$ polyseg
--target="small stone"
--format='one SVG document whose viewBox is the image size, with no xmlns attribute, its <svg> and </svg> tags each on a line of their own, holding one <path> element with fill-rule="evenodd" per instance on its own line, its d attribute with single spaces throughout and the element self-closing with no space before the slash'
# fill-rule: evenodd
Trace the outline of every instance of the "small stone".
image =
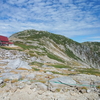
<svg viewBox="0 0 100 100">
<path fill-rule="evenodd" d="M 30 89 L 33 89 L 37 86 L 34 84 L 35 83 L 31 84 Z"/>
<path fill-rule="evenodd" d="M 54 73 L 50 72 L 46 72 L 46 74 L 52 75 Z"/>
<path fill-rule="evenodd" d="M 76 96 L 76 93 L 74 92 L 70 92 L 71 97 L 72 96 Z"/>
<path fill-rule="evenodd" d="M 6 87 L 5 91 L 8 92 L 12 89 L 10 87 Z"/>
<path fill-rule="evenodd" d="M 40 90 L 38 93 L 40 95 L 42 95 L 44 92 Z"/>
<path fill-rule="evenodd" d="M 13 92 L 13 94 L 16 90 L 17 92 L 17 86 L 13 86 L 12 88 L 11 86 L 11 92 Z"/>
<path fill-rule="evenodd" d="M 26 86 L 25 85 L 24 83 L 20 83 L 17 87 L 20 89 L 22 89 Z"/>
<path fill-rule="evenodd" d="M 34 88 L 33 91 L 34 92 L 38 89 Z"/>
<path fill-rule="evenodd" d="M 57 87 L 53 87 L 49 89 L 51 90 L 49 91 L 55 92 L 57 89 Z"/>
<path fill-rule="evenodd" d="M 82 94 L 87 92 L 86 89 L 81 89 L 79 92 L 83 93 Z"/>
<path fill-rule="evenodd" d="M 40 82 L 36 82 L 35 84 L 37 87 L 38 88 L 41 90 L 47 91 L 45 90 L 47 90 L 47 86 L 44 84 Z"/>
<path fill-rule="evenodd" d="M 91 90 L 89 89 L 87 89 L 87 93 L 91 92 Z"/>
<path fill-rule="evenodd" d="M 32 84 L 29 80 L 27 83 L 27 85 L 31 85 Z"/>
</svg>

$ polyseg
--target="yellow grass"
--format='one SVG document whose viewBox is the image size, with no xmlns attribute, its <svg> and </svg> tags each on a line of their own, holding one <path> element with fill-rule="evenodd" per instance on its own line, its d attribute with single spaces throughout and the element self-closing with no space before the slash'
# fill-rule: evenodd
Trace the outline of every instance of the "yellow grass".
<svg viewBox="0 0 100 100">
<path fill-rule="evenodd" d="M 11 73 L 18 74 L 18 72 L 14 71 L 10 71 Z"/>
<path fill-rule="evenodd" d="M 23 68 L 19 68 L 16 70 L 27 70 L 29 69 Z"/>
<path fill-rule="evenodd" d="M 12 80 L 11 79 L 11 83 L 14 83 L 19 81 L 16 79 Z"/>
<path fill-rule="evenodd" d="M 4 79 L 4 82 L 10 81 L 10 79 Z"/>
<path fill-rule="evenodd" d="M 45 71 L 41 69 L 39 72 L 43 72 Z"/>
</svg>

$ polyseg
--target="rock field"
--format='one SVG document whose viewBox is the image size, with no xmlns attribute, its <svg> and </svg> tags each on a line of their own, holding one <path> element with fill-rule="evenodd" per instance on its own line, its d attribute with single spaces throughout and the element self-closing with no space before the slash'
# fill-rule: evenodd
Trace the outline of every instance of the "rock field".
<svg viewBox="0 0 100 100">
<path fill-rule="evenodd" d="M 60 68 L 55 68 L 52 66 L 42 65 L 44 66 L 40 67 L 35 65 L 29 65 L 27 61 L 23 60 L 23 58 L 28 58 L 28 56 L 21 52 L 17 51 L 17 55 L 13 54 L 16 52 L 12 51 L 8 52 L 9 51 L 4 51 L 7 53 L 3 53 L 3 51 L 1 48 L 0 55 L 0 100 L 100 100 L 100 76 L 84 74 L 66 75 L 60 74 L 56 74 L 62 72 L 63 74 L 64 70 L 67 74 L 68 70 L 67 68 L 59 69 Z M 53 73 L 53 71 L 57 72 L 58 73 Z M 36 60 L 35 57 L 34 60 Z M 40 59 L 39 61 L 41 61 Z M 72 71 L 74 71 L 73 69 Z"/>
</svg>

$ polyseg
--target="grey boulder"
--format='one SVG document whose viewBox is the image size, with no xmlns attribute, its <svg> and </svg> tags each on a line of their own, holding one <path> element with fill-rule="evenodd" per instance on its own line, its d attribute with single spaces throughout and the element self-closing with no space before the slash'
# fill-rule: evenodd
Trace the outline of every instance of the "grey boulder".
<svg viewBox="0 0 100 100">
<path fill-rule="evenodd" d="M 49 80 L 49 83 L 54 84 L 62 84 L 71 86 L 75 86 L 76 85 L 76 81 L 71 78 L 72 77 L 65 76 L 63 77 L 56 78 Z"/>
<path fill-rule="evenodd" d="M 16 74 L 8 73 L 3 73 L 2 76 L 3 79 L 8 79 L 12 80 L 17 79 L 18 80 L 22 78 L 20 74 Z"/>
<path fill-rule="evenodd" d="M 32 69 L 28 64 L 27 62 L 20 60 L 22 59 L 16 58 L 18 59 L 12 60 L 10 61 L 6 67 L 9 68 L 14 69 L 21 68 Z"/>
</svg>

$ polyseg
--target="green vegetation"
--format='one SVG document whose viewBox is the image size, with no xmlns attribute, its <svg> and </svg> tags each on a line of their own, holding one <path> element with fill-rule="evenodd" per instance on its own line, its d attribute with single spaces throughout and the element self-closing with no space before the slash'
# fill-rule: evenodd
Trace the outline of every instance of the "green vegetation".
<svg viewBox="0 0 100 100">
<path fill-rule="evenodd" d="M 66 48 L 66 49 L 65 53 L 70 57 L 75 59 L 77 60 L 79 60 L 77 59 L 82 60 L 79 58 L 75 55 L 74 55 L 72 51 Z"/>
<path fill-rule="evenodd" d="M 0 46 L 1 49 L 10 50 L 17 50 L 21 51 L 21 49 L 9 48 L 11 47 L 4 46 Z"/>
<path fill-rule="evenodd" d="M 22 44 L 18 43 L 19 44 L 16 43 L 14 44 L 24 49 L 28 49 L 28 47 L 24 44 L 20 43 Z"/>
<path fill-rule="evenodd" d="M 27 45 L 23 43 L 15 43 L 16 45 L 24 49 L 24 50 L 28 50 L 33 48 L 36 49 L 40 47 L 37 46 Z"/>
<path fill-rule="evenodd" d="M 42 63 L 36 62 L 32 62 L 31 65 L 35 65 L 40 67 L 44 64 Z"/>
<path fill-rule="evenodd" d="M 63 64 L 59 65 L 50 65 L 56 68 L 71 68 L 71 67 L 67 65 L 61 65 Z"/>
<path fill-rule="evenodd" d="M 47 53 L 47 56 L 52 59 L 56 60 L 60 62 L 61 62 L 65 63 L 64 62 L 62 59 L 55 55 L 50 53 Z"/>
<path fill-rule="evenodd" d="M 100 89 L 100 85 L 95 87 L 98 89 Z"/>
<path fill-rule="evenodd" d="M 75 70 L 83 74 L 87 74 L 100 76 L 100 71 L 98 69 L 90 68 L 79 68 L 81 69 L 77 68 L 79 69 Z"/>
<path fill-rule="evenodd" d="M 2 88 L 6 86 L 6 83 L 3 83 L 3 85 L 1 85 L 1 89 Z"/>
<path fill-rule="evenodd" d="M 45 55 L 45 51 L 44 53 L 42 52 L 34 51 L 39 55 L 44 56 Z"/>
<path fill-rule="evenodd" d="M 40 71 L 41 70 L 33 67 L 31 68 L 36 71 Z"/>
</svg>

